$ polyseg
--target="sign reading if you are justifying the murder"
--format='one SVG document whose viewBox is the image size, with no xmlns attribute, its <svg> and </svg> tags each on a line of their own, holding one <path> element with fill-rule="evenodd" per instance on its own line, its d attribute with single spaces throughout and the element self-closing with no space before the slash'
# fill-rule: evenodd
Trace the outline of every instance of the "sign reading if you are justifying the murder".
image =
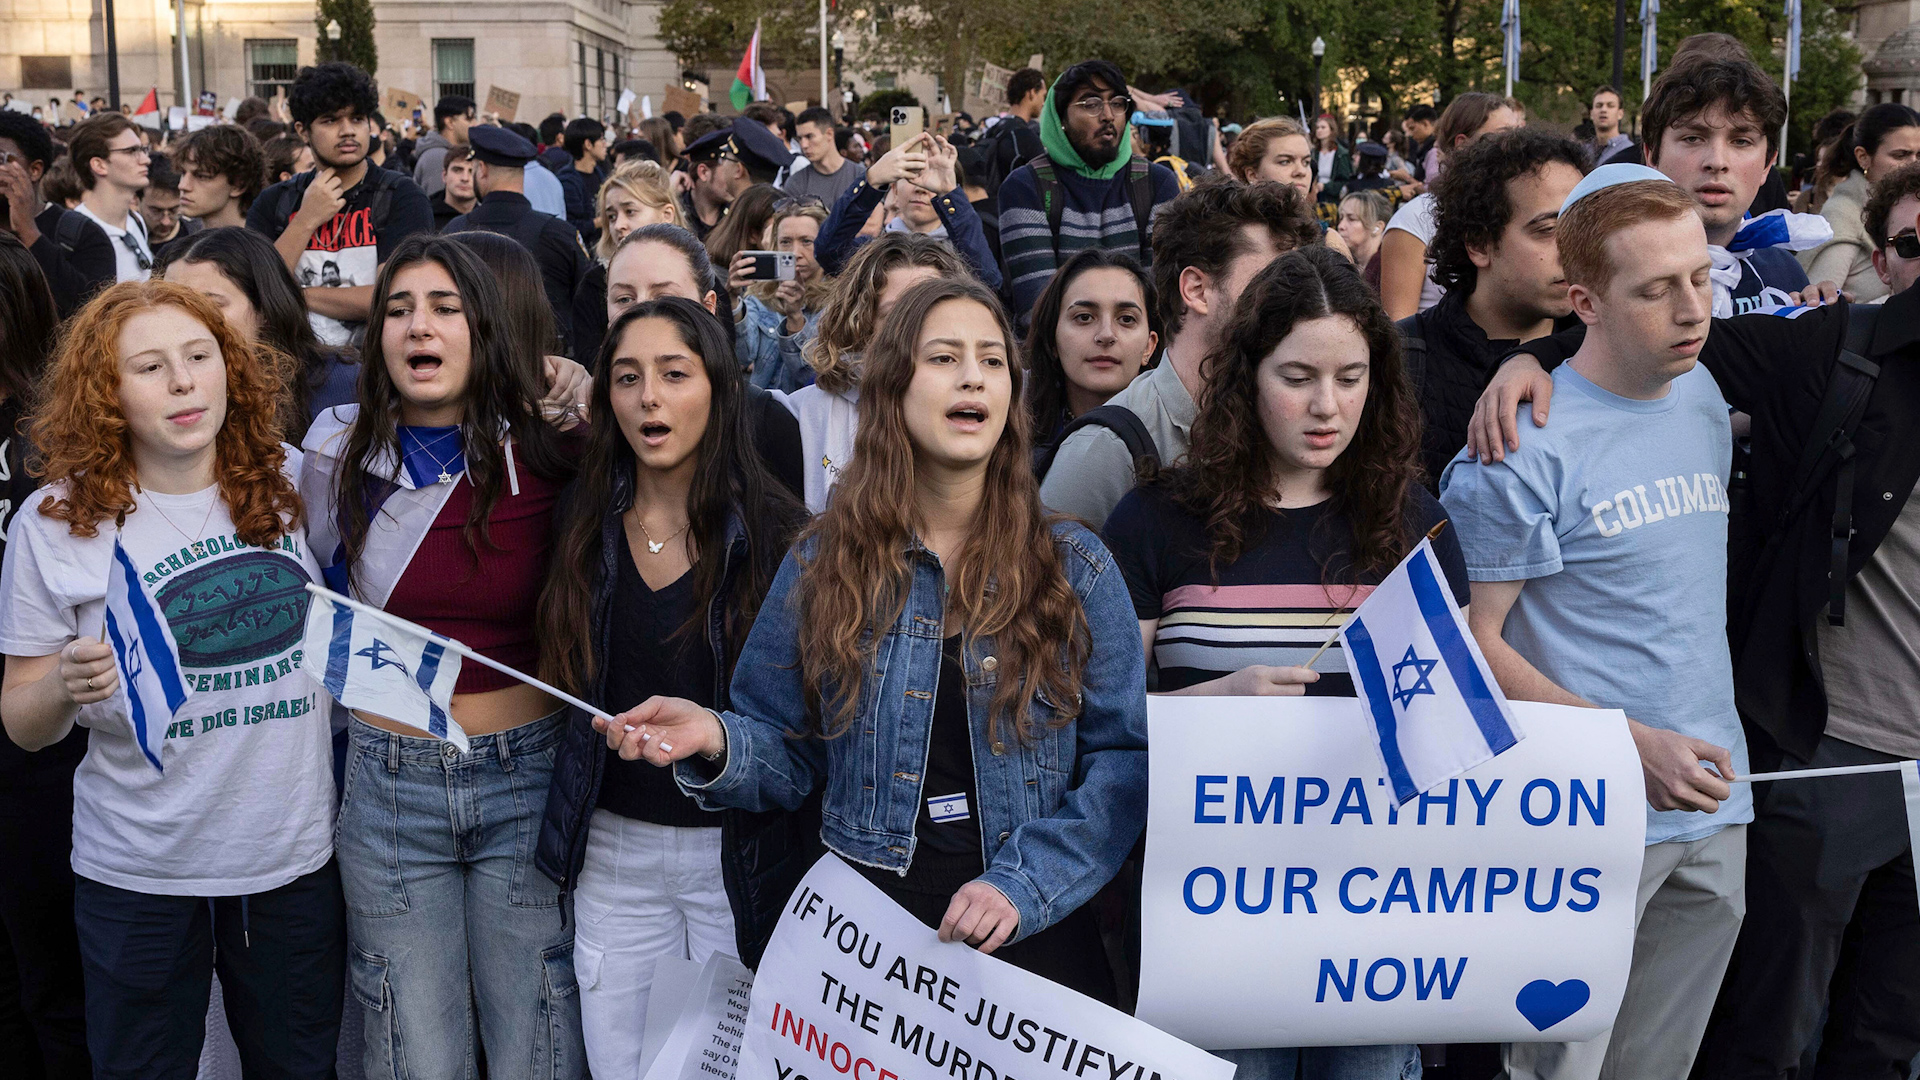
<svg viewBox="0 0 1920 1080">
<path fill-rule="evenodd" d="M 1031 1080 L 1060 1074 L 1091 1080 L 1229 1080 L 1235 1067 L 1111 1008 L 961 943 L 945 943 L 837 857 L 829 854 L 814 865 L 789 901 L 754 980 L 738 1080 Z"/>
<path fill-rule="evenodd" d="M 1621 712 L 1511 702 L 1528 737 L 1512 749 L 1403 805 L 1396 804 L 1360 708 L 1352 698 L 1150 698 L 1150 807 L 1143 890 L 1140 1019 L 1209 1049 L 1428 1042 L 1581 1041 L 1609 1028 L 1622 998 L 1630 961 L 1647 811 L 1639 762 Z"/>
</svg>

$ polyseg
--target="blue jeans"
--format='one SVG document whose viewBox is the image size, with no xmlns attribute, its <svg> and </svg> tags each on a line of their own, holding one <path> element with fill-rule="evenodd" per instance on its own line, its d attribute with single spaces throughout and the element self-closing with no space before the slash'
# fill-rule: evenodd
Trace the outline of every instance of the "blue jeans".
<svg viewBox="0 0 1920 1080">
<path fill-rule="evenodd" d="M 556 714 L 508 731 L 474 738 L 466 755 L 438 739 L 394 735 L 354 719 L 336 841 L 349 919 L 348 985 L 366 1012 L 365 1072 L 377 1080 L 474 1080 L 482 1047 L 490 1080 L 575 1080 L 584 1074 L 580 1005 L 574 970 L 572 929 L 564 919 L 558 887 L 533 867 L 533 857 L 564 714 Z"/>
<path fill-rule="evenodd" d="M 1362 1046 L 1248 1049 L 1214 1051 L 1215 1055 L 1237 1064 L 1234 1080 L 1418 1080 L 1422 1073 L 1419 1049 L 1416 1045 Z"/>
</svg>

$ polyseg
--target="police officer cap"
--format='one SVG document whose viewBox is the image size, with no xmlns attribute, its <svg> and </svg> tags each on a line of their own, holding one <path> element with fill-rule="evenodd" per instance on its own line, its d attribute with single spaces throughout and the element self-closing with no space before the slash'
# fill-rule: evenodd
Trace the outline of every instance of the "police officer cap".
<svg viewBox="0 0 1920 1080">
<path fill-rule="evenodd" d="M 684 152 L 689 159 L 695 161 L 709 161 L 717 159 L 724 153 L 731 153 L 732 133 L 731 128 L 722 128 L 709 133 L 686 146 Z"/>
<path fill-rule="evenodd" d="M 501 127 L 486 125 L 475 125 L 469 131 L 468 136 L 474 159 L 496 167 L 523 167 L 536 157 L 535 147 L 520 135 Z"/>
<path fill-rule="evenodd" d="M 750 171 L 774 172 L 790 163 L 793 155 L 783 140 L 772 134 L 765 125 L 744 117 L 735 119 L 729 133 L 732 137 L 732 148 L 735 154 Z"/>
</svg>

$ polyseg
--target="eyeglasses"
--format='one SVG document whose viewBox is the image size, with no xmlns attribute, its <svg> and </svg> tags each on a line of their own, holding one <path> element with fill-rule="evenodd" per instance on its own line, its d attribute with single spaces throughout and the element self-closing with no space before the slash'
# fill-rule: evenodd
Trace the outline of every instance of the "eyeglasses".
<svg viewBox="0 0 1920 1080">
<path fill-rule="evenodd" d="M 775 202 L 772 207 L 773 212 L 780 213 L 812 207 L 825 208 L 825 203 L 820 197 L 812 195 L 782 197 Z"/>
<path fill-rule="evenodd" d="M 138 267 L 145 272 L 152 269 L 154 264 L 150 256 L 145 253 L 129 233 L 122 233 L 119 237 L 120 242 L 134 255 Z"/>
<path fill-rule="evenodd" d="M 1889 239 L 1888 244 L 1898 256 L 1904 259 L 1920 259 L 1920 235 L 1913 232 L 1906 232 Z"/>
<path fill-rule="evenodd" d="M 1092 115 L 1104 113 L 1126 116 L 1133 112 L 1134 102 L 1130 97 L 1123 96 L 1111 98 L 1103 98 L 1090 96 L 1073 102 L 1071 107 Z"/>
<path fill-rule="evenodd" d="M 143 144 L 137 144 L 132 146 L 108 149 L 109 154 L 125 153 L 143 156 L 151 156 L 151 152 L 149 148 Z"/>
</svg>

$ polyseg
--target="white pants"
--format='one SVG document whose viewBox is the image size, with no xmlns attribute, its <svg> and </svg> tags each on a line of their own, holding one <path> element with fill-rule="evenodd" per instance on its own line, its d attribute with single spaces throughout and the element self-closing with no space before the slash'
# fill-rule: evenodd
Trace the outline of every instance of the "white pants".
<svg viewBox="0 0 1920 1080">
<path fill-rule="evenodd" d="M 656 963 L 664 955 L 703 962 L 713 953 L 736 954 L 735 926 L 722 879 L 720 828 L 676 828 L 634 820 L 596 809 L 591 820 L 584 864 L 574 896 L 576 924 L 575 955 L 588 1066 L 596 1080 L 638 1080 L 649 997 Z"/>
</svg>

